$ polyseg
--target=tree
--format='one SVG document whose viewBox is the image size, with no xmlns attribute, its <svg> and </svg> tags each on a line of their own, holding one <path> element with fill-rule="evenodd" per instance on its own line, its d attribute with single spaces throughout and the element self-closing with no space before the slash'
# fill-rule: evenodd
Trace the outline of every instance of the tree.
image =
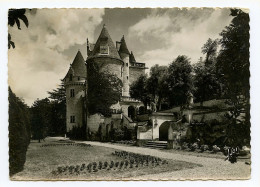
<svg viewBox="0 0 260 187">
<path fill-rule="evenodd" d="M 210 37 L 204 45 L 203 45 L 202 49 L 202 53 L 205 54 L 206 54 L 206 58 L 205 63 L 206 66 L 212 64 L 216 56 L 217 49 L 218 43 L 218 41 L 216 40 L 212 40 Z"/>
<path fill-rule="evenodd" d="M 23 170 L 23 167 L 26 160 L 26 154 L 28 146 L 30 142 L 31 133 L 30 124 L 30 115 L 28 106 L 19 98 L 13 93 L 10 87 L 9 86 L 8 92 L 9 90 L 9 163 L 10 175 L 12 175 Z"/>
<path fill-rule="evenodd" d="M 223 75 L 222 78 L 223 84 L 225 85 L 227 94 L 228 101 L 227 101 L 230 106 L 230 112 L 227 116 L 230 122 L 230 126 L 236 126 L 232 129 L 245 129 L 242 131 L 238 131 L 237 134 L 247 134 L 247 141 L 251 140 L 250 139 L 250 106 L 249 102 L 250 96 L 249 89 L 250 91 L 249 76 L 250 78 L 249 63 L 249 15 L 246 13 L 239 9 L 231 9 L 231 13 L 230 15 L 234 17 L 231 22 L 231 24 L 224 29 L 219 35 L 223 37 L 220 39 L 221 49 L 217 59 L 217 66 L 218 74 Z M 238 140 L 240 137 L 235 137 L 238 139 L 233 141 L 237 144 L 243 140 Z M 235 128 L 242 125 L 244 128 Z"/>
<path fill-rule="evenodd" d="M 131 97 L 139 100 L 142 101 L 145 106 L 145 110 L 147 107 L 146 107 L 147 105 L 150 101 L 149 92 L 148 94 L 147 85 L 147 75 L 141 75 L 136 81 L 131 84 L 133 85 L 130 85 L 130 95 Z"/>
<path fill-rule="evenodd" d="M 202 48 L 202 53 L 206 54 L 206 59 L 203 63 L 201 60 L 193 66 L 193 69 L 195 74 L 194 78 L 195 94 L 195 98 L 199 101 L 200 101 L 201 106 L 203 105 L 203 101 L 211 99 L 216 98 L 219 93 L 221 88 L 220 85 L 219 78 L 216 73 L 216 65 L 215 63 L 217 47 L 217 40 L 213 40 L 209 38 Z"/>
<path fill-rule="evenodd" d="M 51 110 L 50 100 L 47 98 L 40 100 L 38 99 L 34 102 L 31 108 L 31 127 L 32 131 L 33 139 L 37 139 L 39 142 L 40 144 L 41 139 L 43 139 L 48 135 L 51 128 L 50 118 L 51 112 L 50 108 Z"/>
<path fill-rule="evenodd" d="M 167 83 L 168 75 L 168 67 L 166 66 L 159 66 L 157 63 L 155 66 L 151 67 L 150 72 L 150 76 L 147 81 L 147 89 L 148 91 L 151 95 L 152 100 L 155 101 L 158 110 L 161 110 L 161 105 L 163 100 L 167 97 L 168 93 L 168 81 Z"/>
<path fill-rule="evenodd" d="M 29 23 L 27 17 L 25 15 L 26 9 L 9 9 L 8 14 L 8 25 L 12 27 L 16 24 L 19 30 L 21 30 L 20 24 L 20 20 L 22 20 L 28 29 Z M 11 45 L 14 49 L 15 48 L 15 44 L 14 43 L 11 39 L 11 36 L 8 32 L 8 49 L 12 48 L 11 47 Z"/>
<path fill-rule="evenodd" d="M 51 112 L 50 118 L 51 128 L 50 130 L 52 135 L 62 135 L 66 133 L 66 92 L 65 87 L 63 81 L 62 82 L 57 89 L 53 89 L 53 90 L 48 92 L 49 95 Z"/>
<path fill-rule="evenodd" d="M 186 103 L 188 94 L 189 92 L 193 92 L 194 88 L 193 86 L 192 75 L 192 68 L 190 60 L 187 56 L 183 55 L 179 55 L 169 66 L 168 71 L 168 80 L 167 80 L 169 88 L 169 95 L 168 93 L 169 101 L 171 106 L 178 105 L 183 105 Z"/>
<path fill-rule="evenodd" d="M 234 17 L 230 25 L 225 28 L 220 34 L 222 37 L 220 41 L 221 47 L 220 53 L 217 60 L 217 65 L 219 73 L 223 73 L 225 84 L 228 88 L 230 96 L 236 96 L 241 94 L 249 98 L 249 88 L 250 90 L 249 79 L 250 76 L 249 67 L 249 15 L 241 10 L 237 9 L 231 9 L 231 16 Z"/>
<path fill-rule="evenodd" d="M 88 72 L 87 83 L 87 101 L 88 113 L 91 114 L 100 113 L 105 116 L 110 116 L 110 106 L 120 101 L 120 99 L 122 91 L 122 81 L 115 75 L 108 72 L 106 72 L 100 71 L 99 66 L 94 63 L 89 63 L 87 68 Z"/>
</svg>

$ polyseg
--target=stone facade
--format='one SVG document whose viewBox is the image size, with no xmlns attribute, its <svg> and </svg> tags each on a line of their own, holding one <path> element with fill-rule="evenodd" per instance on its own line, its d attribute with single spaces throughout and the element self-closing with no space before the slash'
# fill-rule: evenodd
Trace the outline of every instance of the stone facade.
<svg viewBox="0 0 260 187">
<path fill-rule="evenodd" d="M 132 52 L 129 52 L 123 35 L 121 42 L 116 42 L 116 47 L 112 40 L 105 26 L 104 26 L 95 44 L 92 44 L 87 41 L 87 53 L 88 57 L 85 61 L 80 52 L 78 52 L 64 80 L 66 90 L 67 118 L 67 133 L 75 126 L 82 126 L 86 123 L 88 133 L 94 133 L 98 131 L 100 125 L 102 125 L 101 131 L 108 131 L 111 125 L 115 127 L 122 125 L 133 128 L 135 123 L 129 117 L 129 108 L 130 106 L 137 110 L 139 106 L 143 106 L 142 102 L 132 99 L 129 93 L 130 85 L 140 76 L 145 73 L 146 68 L 144 63 L 136 62 Z M 87 85 L 86 84 L 87 70 L 88 64 L 92 63 L 98 65 L 100 71 L 108 72 L 117 76 L 123 83 L 121 100 L 116 104 L 111 107 L 112 117 L 106 118 L 100 114 L 97 114 L 86 117 L 86 110 L 85 101 Z"/>
</svg>

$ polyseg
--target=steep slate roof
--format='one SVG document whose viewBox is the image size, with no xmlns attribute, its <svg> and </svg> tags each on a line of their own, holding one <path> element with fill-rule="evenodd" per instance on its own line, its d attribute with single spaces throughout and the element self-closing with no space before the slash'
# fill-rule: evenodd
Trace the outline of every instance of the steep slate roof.
<svg viewBox="0 0 260 187">
<path fill-rule="evenodd" d="M 98 39 L 92 52 L 91 51 L 91 56 L 88 57 L 104 56 L 109 56 L 114 58 L 121 59 L 115 46 L 108 32 L 108 31 L 104 25 L 103 28 Z M 102 39 L 106 39 L 109 47 L 109 55 L 104 55 L 100 54 L 100 44 Z"/>
<path fill-rule="evenodd" d="M 67 77 L 70 73 L 74 72 L 73 73 L 74 76 L 86 77 L 86 73 L 87 73 L 84 59 L 80 51 L 78 51 L 69 70 L 66 76 L 64 77 Z"/>
<path fill-rule="evenodd" d="M 121 44 L 119 49 L 119 53 L 123 53 L 130 54 L 129 50 L 128 50 L 124 37 L 124 35 L 121 40 Z"/>
<path fill-rule="evenodd" d="M 135 58 L 132 51 L 131 52 L 131 53 L 129 57 L 129 60 L 131 63 L 136 62 Z"/>
</svg>

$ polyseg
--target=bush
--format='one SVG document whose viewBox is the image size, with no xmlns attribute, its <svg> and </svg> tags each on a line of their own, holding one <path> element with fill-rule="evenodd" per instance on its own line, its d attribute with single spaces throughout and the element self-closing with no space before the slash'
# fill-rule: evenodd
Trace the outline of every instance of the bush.
<svg viewBox="0 0 260 187">
<path fill-rule="evenodd" d="M 68 136 L 70 139 L 77 140 L 86 140 L 86 134 L 85 129 L 84 127 L 74 126 L 73 126 L 72 130 L 68 132 Z"/>
<path fill-rule="evenodd" d="M 213 153 L 221 152 L 220 151 L 221 149 L 216 145 L 213 145 L 212 148 Z"/>
<path fill-rule="evenodd" d="M 10 169 L 9 174 L 11 176 L 14 174 L 23 170 L 23 167 L 26 160 L 26 154 L 27 150 L 30 140 L 30 128 L 29 111 L 27 106 L 17 97 L 15 95 L 11 90 L 9 87 L 9 171 Z"/>
</svg>

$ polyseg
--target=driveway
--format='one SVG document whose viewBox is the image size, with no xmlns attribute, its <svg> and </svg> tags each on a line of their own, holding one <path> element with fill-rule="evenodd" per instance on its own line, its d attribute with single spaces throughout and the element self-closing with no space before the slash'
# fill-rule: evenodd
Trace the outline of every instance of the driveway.
<svg viewBox="0 0 260 187">
<path fill-rule="evenodd" d="M 192 155 L 187 155 L 178 153 L 166 152 L 154 149 L 147 148 L 141 147 L 127 146 L 115 144 L 88 141 L 80 142 L 81 143 L 92 144 L 90 145 L 99 146 L 117 149 L 130 152 L 148 155 L 155 156 L 162 158 L 183 161 L 195 163 L 202 165 L 204 167 L 196 167 L 192 169 L 186 169 L 178 171 L 148 175 L 144 175 L 139 177 L 131 178 L 126 179 L 133 180 L 205 180 L 209 179 L 214 180 L 219 180 L 250 179 L 250 165 L 246 165 L 242 160 L 234 164 L 231 163 L 218 158 L 199 157 Z"/>
</svg>

